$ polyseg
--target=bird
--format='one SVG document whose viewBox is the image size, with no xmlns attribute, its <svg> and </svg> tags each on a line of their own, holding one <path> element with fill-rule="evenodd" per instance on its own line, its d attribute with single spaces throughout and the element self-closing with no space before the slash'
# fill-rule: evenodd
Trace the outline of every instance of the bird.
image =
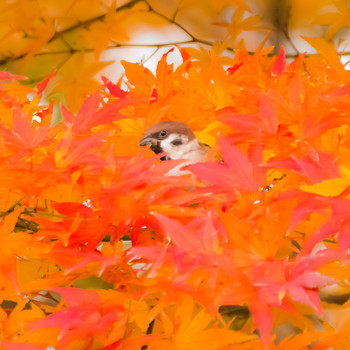
<svg viewBox="0 0 350 350">
<path fill-rule="evenodd" d="M 160 158 L 163 161 L 170 160 L 183 159 L 187 161 L 172 170 L 168 175 L 179 175 L 188 174 L 189 172 L 185 170 L 179 170 L 184 166 L 204 161 L 211 147 L 206 144 L 199 142 L 192 130 L 184 123 L 177 121 L 160 121 L 148 129 L 139 143 L 140 146 L 145 146 L 150 145 L 150 149 L 156 154 L 163 153 L 163 152 L 167 154 Z"/>
</svg>

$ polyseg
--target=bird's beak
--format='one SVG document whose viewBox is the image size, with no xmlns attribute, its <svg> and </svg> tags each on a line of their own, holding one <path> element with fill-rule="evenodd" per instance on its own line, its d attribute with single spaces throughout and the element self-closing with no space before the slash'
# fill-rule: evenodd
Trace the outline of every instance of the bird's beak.
<svg viewBox="0 0 350 350">
<path fill-rule="evenodd" d="M 144 146 L 156 143 L 156 141 L 153 137 L 149 136 L 145 136 L 139 143 L 139 146 Z"/>
</svg>

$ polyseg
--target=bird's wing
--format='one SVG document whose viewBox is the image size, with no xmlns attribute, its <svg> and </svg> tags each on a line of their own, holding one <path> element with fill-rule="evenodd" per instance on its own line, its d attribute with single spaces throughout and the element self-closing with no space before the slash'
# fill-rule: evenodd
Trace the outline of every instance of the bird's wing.
<svg viewBox="0 0 350 350">
<path fill-rule="evenodd" d="M 216 150 L 211 148 L 209 145 L 201 142 L 199 142 L 201 147 L 207 152 L 206 160 L 216 160 L 222 162 L 223 162 L 223 158 L 221 154 L 216 152 Z"/>
</svg>

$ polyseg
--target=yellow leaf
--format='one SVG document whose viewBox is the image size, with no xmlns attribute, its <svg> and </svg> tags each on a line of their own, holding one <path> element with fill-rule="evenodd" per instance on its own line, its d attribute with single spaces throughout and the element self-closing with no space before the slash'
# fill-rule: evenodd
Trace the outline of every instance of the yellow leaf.
<svg viewBox="0 0 350 350">
<path fill-rule="evenodd" d="M 57 92 L 64 93 L 66 98 L 68 107 L 75 112 L 79 109 L 84 99 L 90 94 L 96 91 L 100 87 L 100 83 L 95 79 L 95 75 L 101 70 L 114 62 L 87 62 L 85 58 L 84 54 L 77 54 L 72 57 L 64 66 L 61 71 L 63 77 L 57 82 L 55 87 L 52 92 L 55 93 Z"/>
<path fill-rule="evenodd" d="M 325 57 L 333 68 L 340 76 L 344 74 L 344 68 L 333 42 L 329 41 L 323 38 L 310 38 L 302 37 L 306 42 L 314 48 L 317 52 Z"/>
<path fill-rule="evenodd" d="M 331 38 L 343 27 L 349 27 L 350 14 L 350 10 L 345 6 L 339 6 L 338 8 L 339 12 L 337 13 L 333 12 L 320 15 L 314 22 L 315 23 L 322 25 L 329 25 L 327 36 L 327 38 Z"/>
<path fill-rule="evenodd" d="M 332 54 L 336 54 L 337 55 L 336 49 L 335 49 L 334 45 L 323 38 L 318 37 L 312 38 L 302 37 L 307 43 L 315 49 L 318 53 L 326 55 Z"/>
<path fill-rule="evenodd" d="M 198 132 L 195 132 L 195 134 L 199 141 L 208 145 L 212 147 L 214 147 L 217 141 L 217 137 L 214 136 L 209 133 L 216 129 L 222 127 L 223 123 L 219 122 L 220 121 L 216 121 L 211 123 L 203 130 Z"/>
<path fill-rule="evenodd" d="M 13 230 L 16 224 L 19 215 L 23 208 L 19 207 L 16 209 L 11 213 L 5 217 L 1 226 L 0 227 L 0 236 L 5 237 L 10 234 Z"/>
<path fill-rule="evenodd" d="M 323 182 L 312 185 L 309 185 L 301 186 L 300 189 L 306 192 L 324 196 L 331 197 L 336 197 L 338 196 L 347 189 L 350 185 L 350 178 L 335 178 L 337 179 L 332 179 L 323 181 Z"/>
<path fill-rule="evenodd" d="M 321 25 L 329 25 L 333 23 L 339 19 L 339 14 L 337 13 L 328 13 L 320 15 L 318 18 L 317 17 L 314 21 L 314 23 Z"/>
<path fill-rule="evenodd" d="M 234 13 L 232 17 L 232 23 L 234 24 L 240 22 L 242 22 L 243 16 L 245 12 L 245 10 L 240 8 L 238 8 Z"/>
<path fill-rule="evenodd" d="M 235 12 L 232 17 L 232 22 L 228 27 L 228 31 L 231 36 L 232 39 L 235 40 L 239 34 L 243 31 L 249 31 L 256 30 L 260 29 L 260 28 L 256 26 L 261 20 L 260 16 L 257 15 L 248 17 L 244 19 L 244 15 L 245 11 L 243 9 L 239 8 L 235 11 Z"/>
<path fill-rule="evenodd" d="M 102 53 L 106 48 L 109 43 L 113 40 L 115 42 L 125 41 L 129 39 L 125 26 L 123 23 L 126 18 L 125 12 L 119 13 L 116 10 L 116 1 L 114 0 L 108 11 L 105 16 L 104 21 L 99 21 L 92 24 L 89 29 L 87 36 L 92 38 L 94 42 L 95 50 L 94 49 L 96 62 Z"/>
<path fill-rule="evenodd" d="M 125 61 L 126 60 L 121 60 L 121 64 L 123 65 L 125 72 L 126 77 L 128 81 L 127 83 L 132 85 L 135 89 L 131 89 L 133 95 L 143 97 L 151 95 L 155 82 L 155 78 L 153 74 L 150 70 L 143 66 L 137 63 L 133 63 Z"/>
</svg>

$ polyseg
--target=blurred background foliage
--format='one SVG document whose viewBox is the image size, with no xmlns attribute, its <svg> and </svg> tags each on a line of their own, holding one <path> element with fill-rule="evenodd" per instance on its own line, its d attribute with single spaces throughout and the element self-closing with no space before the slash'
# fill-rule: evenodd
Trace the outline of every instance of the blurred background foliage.
<svg viewBox="0 0 350 350">
<path fill-rule="evenodd" d="M 78 110 L 83 100 L 99 87 L 102 75 L 115 82 L 121 81 L 123 74 L 123 68 L 120 61 L 140 62 L 153 71 L 161 55 L 172 47 L 191 47 L 191 56 L 201 64 L 209 60 L 211 49 L 224 56 L 233 57 L 235 48 L 245 48 L 252 54 L 258 47 L 275 46 L 275 54 L 283 44 L 286 50 L 287 57 L 292 58 L 303 52 L 314 55 L 318 51 L 337 50 L 344 64 L 349 58 L 350 0 L 153 0 L 135 0 L 127 1 L 103 0 L 4 0 L 0 6 L 0 69 L 29 77 L 26 84 L 35 85 L 54 70 L 56 76 L 50 81 L 48 99 L 62 102 L 74 111 Z M 177 52 L 178 57 L 172 55 L 175 64 L 181 61 L 181 53 Z"/>
</svg>

